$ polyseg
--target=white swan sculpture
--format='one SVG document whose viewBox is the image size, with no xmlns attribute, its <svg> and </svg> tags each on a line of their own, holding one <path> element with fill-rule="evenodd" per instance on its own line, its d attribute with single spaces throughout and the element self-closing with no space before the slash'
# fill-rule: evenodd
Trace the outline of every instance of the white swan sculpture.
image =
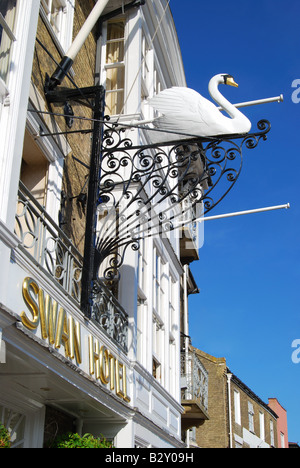
<svg viewBox="0 0 300 468">
<path fill-rule="evenodd" d="M 181 87 L 174 87 L 163 91 L 148 101 L 150 105 L 163 115 L 153 121 L 154 125 L 159 129 L 174 133 L 164 133 L 154 137 L 155 140 L 164 141 L 170 141 L 178 139 L 186 139 L 191 137 L 178 134 L 187 134 L 201 137 L 234 134 L 245 134 L 249 132 L 251 128 L 251 122 L 232 104 L 218 91 L 218 85 L 223 84 L 238 87 L 231 75 L 227 74 L 218 74 L 211 79 L 208 87 L 210 95 L 214 100 L 230 117 L 223 115 L 219 109 L 211 102 L 192 89 Z"/>
</svg>

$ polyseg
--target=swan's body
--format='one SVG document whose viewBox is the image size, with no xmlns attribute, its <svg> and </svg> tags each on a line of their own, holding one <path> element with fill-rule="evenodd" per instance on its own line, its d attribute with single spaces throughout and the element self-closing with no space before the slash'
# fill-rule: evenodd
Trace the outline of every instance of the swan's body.
<svg viewBox="0 0 300 468">
<path fill-rule="evenodd" d="M 251 122 L 232 104 L 219 92 L 218 87 L 221 84 L 227 84 L 233 86 L 238 86 L 230 75 L 224 74 L 220 74 L 215 76 L 210 80 L 208 89 L 211 96 L 214 100 L 230 117 L 223 115 L 219 109 L 211 102 L 192 89 L 181 87 L 174 87 L 163 91 L 149 101 L 150 105 L 163 115 L 154 121 L 154 125 L 158 128 L 170 132 L 174 132 L 174 134 L 164 134 L 155 136 L 155 140 L 164 141 L 171 141 L 179 138 L 182 139 L 190 138 L 175 134 L 178 132 L 201 137 L 234 134 L 245 134 L 249 132 L 251 128 Z"/>
</svg>

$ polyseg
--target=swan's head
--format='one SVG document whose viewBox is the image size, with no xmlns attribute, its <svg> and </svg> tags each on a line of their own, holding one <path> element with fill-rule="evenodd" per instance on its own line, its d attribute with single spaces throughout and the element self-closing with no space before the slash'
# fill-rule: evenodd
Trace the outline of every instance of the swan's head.
<svg viewBox="0 0 300 468">
<path fill-rule="evenodd" d="M 213 86 L 214 83 L 216 85 L 223 84 L 231 86 L 238 87 L 238 84 L 235 82 L 233 77 L 229 74 L 226 74 L 222 73 L 224 74 L 219 74 L 213 77 L 210 81 L 210 82 Z"/>
<path fill-rule="evenodd" d="M 224 80 L 224 84 L 227 85 L 236 87 L 240 86 L 234 81 L 234 79 L 231 75 L 227 74 L 226 74 L 222 75 L 222 76 Z"/>
</svg>

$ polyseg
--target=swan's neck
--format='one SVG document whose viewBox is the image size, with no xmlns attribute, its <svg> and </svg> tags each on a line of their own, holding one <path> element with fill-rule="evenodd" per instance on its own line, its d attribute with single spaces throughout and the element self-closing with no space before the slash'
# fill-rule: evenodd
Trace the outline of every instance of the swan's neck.
<svg viewBox="0 0 300 468">
<path fill-rule="evenodd" d="M 232 119 L 240 118 L 243 114 L 232 104 L 221 94 L 218 88 L 218 85 L 221 84 L 219 80 L 211 80 L 209 84 L 209 92 L 212 98 L 223 110 L 227 112 Z"/>
</svg>

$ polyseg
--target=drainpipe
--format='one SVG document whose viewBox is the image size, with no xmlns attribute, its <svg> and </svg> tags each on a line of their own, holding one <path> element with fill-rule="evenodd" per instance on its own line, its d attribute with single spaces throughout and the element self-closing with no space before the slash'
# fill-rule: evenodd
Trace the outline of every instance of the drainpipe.
<svg viewBox="0 0 300 468">
<path fill-rule="evenodd" d="M 49 90 L 54 90 L 63 80 L 71 68 L 76 57 L 90 33 L 97 22 L 108 3 L 110 0 L 98 0 L 98 1 L 88 17 L 82 27 L 65 56 L 50 79 L 49 86 Z"/>
<path fill-rule="evenodd" d="M 6 364 L 6 344 L 4 340 L 3 339 L 2 328 L 0 328 L 0 364 Z"/>
<path fill-rule="evenodd" d="M 183 284 L 184 292 L 184 305 L 183 303 L 184 311 L 183 329 L 184 337 L 184 349 L 185 347 L 184 354 L 185 354 L 184 361 L 184 370 L 186 382 L 187 387 L 185 391 L 186 392 L 185 399 L 192 399 L 193 395 L 189 394 L 193 385 L 192 381 L 193 377 L 191 373 L 190 363 L 189 358 L 189 346 L 190 342 L 189 333 L 188 307 L 188 265 L 184 265 L 184 273 L 183 277 L 184 285 Z M 186 441 L 187 447 L 190 447 L 190 433 L 188 429 L 186 432 Z"/>
<path fill-rule="evenodd" d="M 228 399 L 229 423 L 229 432 L 230 444 L 230 448 L 233 448 L 233 442 L 232 423 L 232 413 L 231 394 L 231 382 L 232 374 L 228 373 L 227 376 L 228 394 Z"/>
<path fill-rule="evenodd" d="M 186 358 L 188 357 L 189 343 L 189 330 L 188 309 L 188 265 L 184 265 L 184 330 L 185 348 Z M 186 359 L 186 364 L 187 366 L 188 359 Z"/>
<path fill-rule="evenodd" d="M 188 270 L 188 265 L 184 265 L 184 319 L 183 323 L 184 331 L 185 361 L 184 370 L 187 383 L 186 395 L 186 399 L 193 398 L 192 392 L 193 386 L 193 382 L 192 369 L 193 363 L 189 360 L 190 355 L 189 346 L 190 346 L 189 327 L 188 304 L 188 275 L 189 277 Z"/>
</svg>

